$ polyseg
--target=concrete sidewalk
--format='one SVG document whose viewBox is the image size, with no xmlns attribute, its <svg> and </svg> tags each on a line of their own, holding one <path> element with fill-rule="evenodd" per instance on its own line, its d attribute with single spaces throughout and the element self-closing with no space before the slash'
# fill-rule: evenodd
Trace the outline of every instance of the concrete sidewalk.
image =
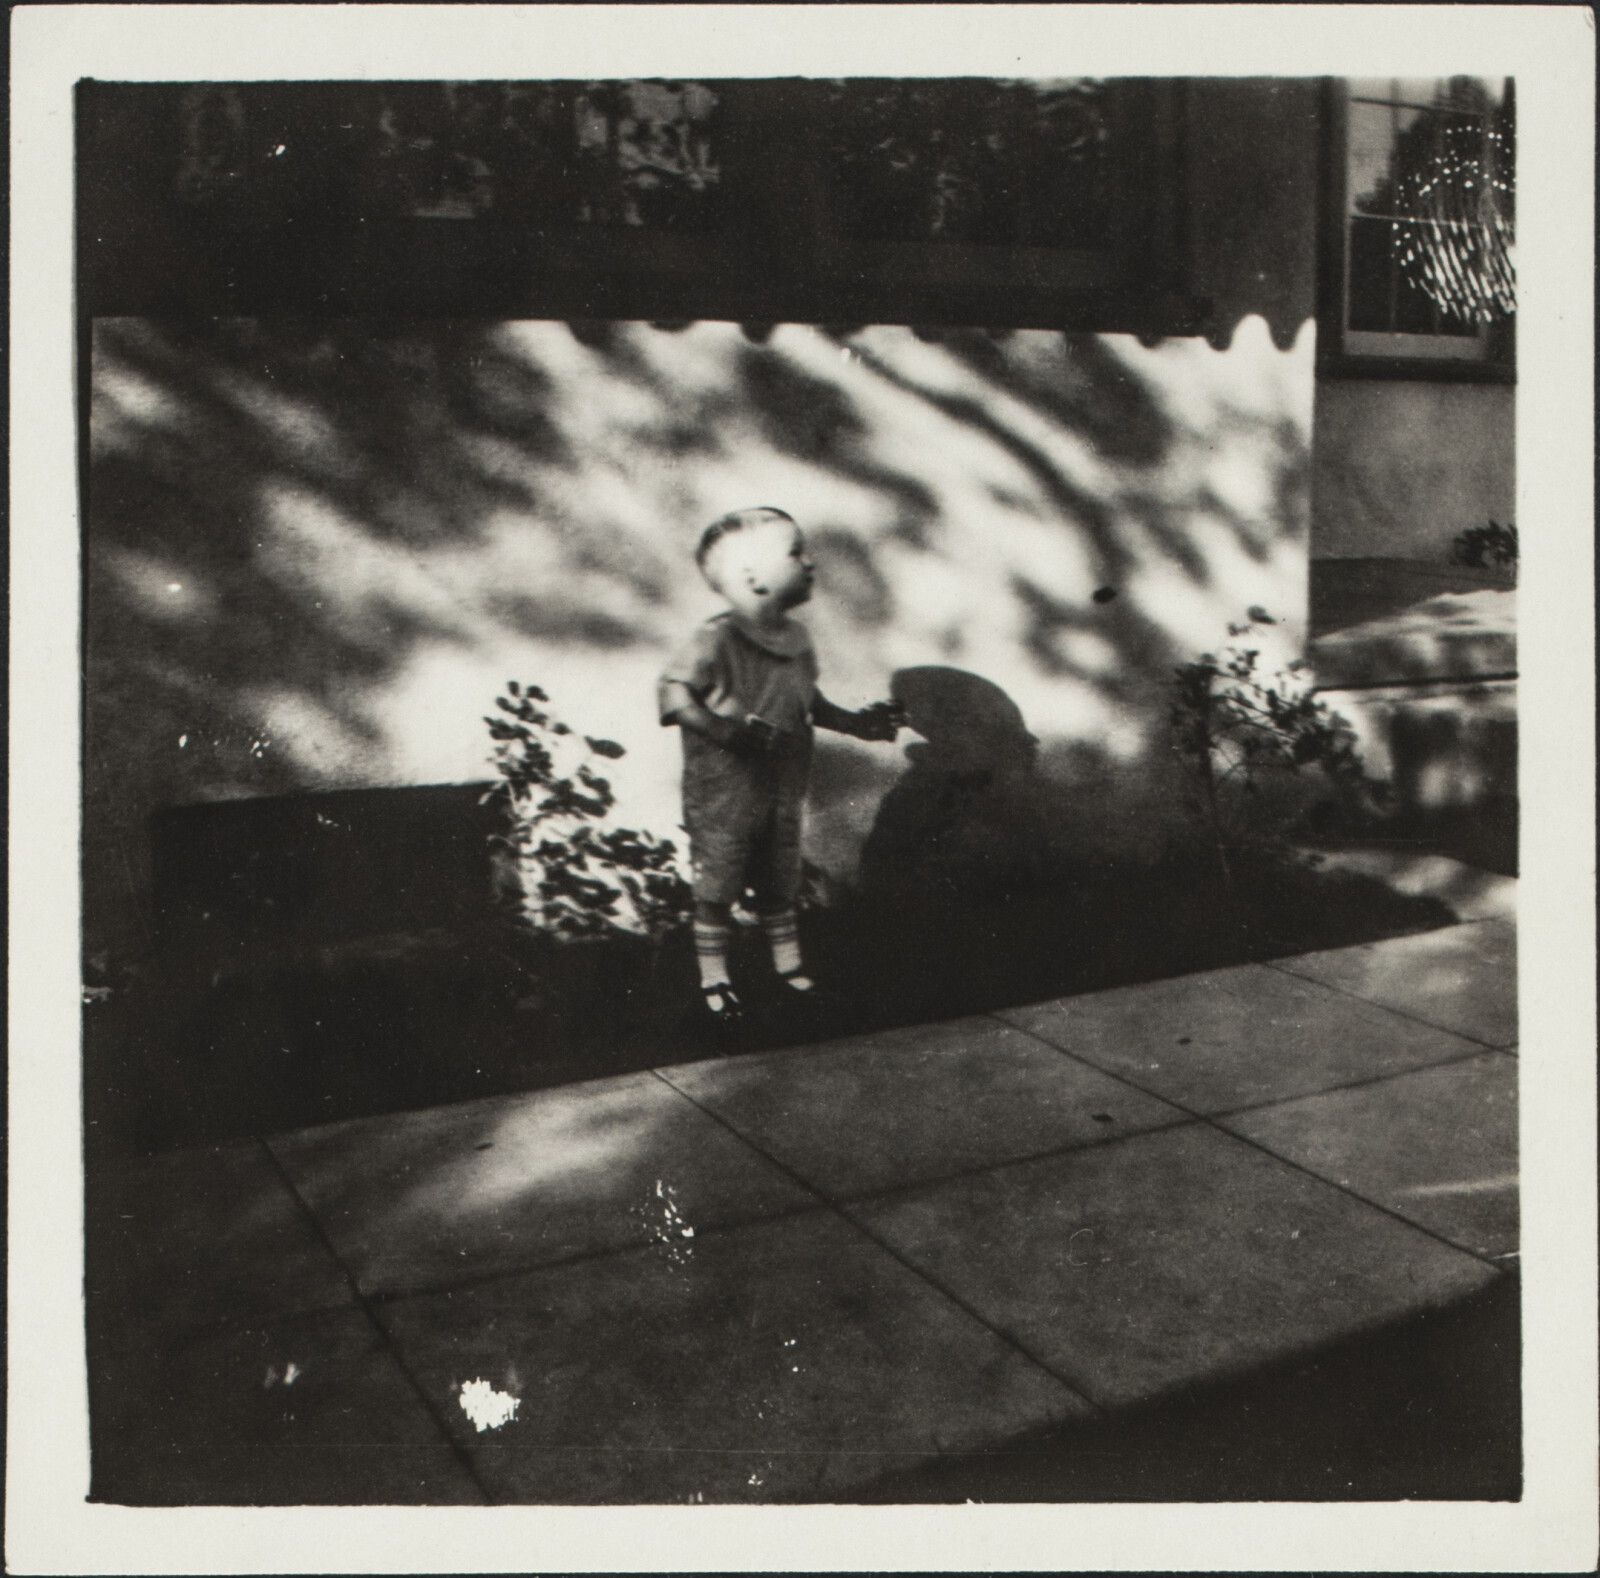
<svg viewBox="0 0 1600 1578">
<path fill-rule="evenodd" d="M 1517 1241 L 1515 921 L 1491 905 L 1483 918 L 1425 934 L 829 1043 L 688 1065 L 94 1168 L 90 1177 L 90 1361 L 99 1497 L 136 1502 L 559 1502 L 847 1500 L 890 1472 L 1121 1410 L 1470 1297 L 1515 1270 Z"/>
</svg>

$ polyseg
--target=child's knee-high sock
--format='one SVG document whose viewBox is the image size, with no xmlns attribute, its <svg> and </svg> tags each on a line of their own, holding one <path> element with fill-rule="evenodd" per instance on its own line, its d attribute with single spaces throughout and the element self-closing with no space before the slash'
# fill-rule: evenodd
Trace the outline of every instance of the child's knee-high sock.
<svg viewBox="0 0 1600 1578">
<path fill-rule="evenodd" d="M 813 984 L 805 974 L 795 909 L 791 907 L 762 915 L 762 924 L 771 947 L 774 967 L 796 990 L 808 990 Z"/>
<path fill-rule="evenodd" d="M 726 919 L 711 920 L 698 915 L 694 922 L 694 941 L 702 988 L 707 989 L 730 983 L 727 955 L 731 926 Z"/>
</svg>

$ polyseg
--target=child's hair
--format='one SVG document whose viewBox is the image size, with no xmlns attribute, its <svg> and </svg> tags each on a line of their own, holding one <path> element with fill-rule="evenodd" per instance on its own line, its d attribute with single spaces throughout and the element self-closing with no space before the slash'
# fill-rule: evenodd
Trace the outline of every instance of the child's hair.
<svg viewBox="0 0 1600 1578">
<path fill-rule="evenodd" d="M 715 546 L 724 538 L 770 519 L 776 519 L 793 523 L 793 518 L 783 510 L 768 506 L 759 506 L 729 512 L 708 526 L 702 534 L 694 554 L 696 564 L 704 574 L 708 560 Z"/>
</svg>

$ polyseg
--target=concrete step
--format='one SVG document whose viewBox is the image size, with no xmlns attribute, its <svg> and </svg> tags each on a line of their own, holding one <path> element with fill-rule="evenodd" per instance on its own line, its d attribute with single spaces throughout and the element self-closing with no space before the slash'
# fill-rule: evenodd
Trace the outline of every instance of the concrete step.
<svg viewBox="0 0 1600 1578">
<path fill-rule="evenodd" d="M 1433 813 L 1517 798 L 1517 684 L 1513 681 L 1450 681 L 1420 685 L 1389 685 L 1360 689 L 1322 688 L 1321 700 L 1353 726 L 1368 774 L 1389 784 L 1397 807 L 1401 811 Z"/>
</svg>

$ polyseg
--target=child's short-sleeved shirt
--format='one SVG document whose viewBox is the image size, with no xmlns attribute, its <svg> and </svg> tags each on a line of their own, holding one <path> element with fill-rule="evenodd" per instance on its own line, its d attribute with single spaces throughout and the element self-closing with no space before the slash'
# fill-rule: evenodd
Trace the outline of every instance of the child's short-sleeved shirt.
<svg viewBox="0 0 1600 1578">
<path fill-rule="evenodd" d="M 665 688 L 671 682 L 681 683 L 710 711 L 721 716 L 743 718 L 754 713 L 788 736 L 808 734 L 818 675 L 817 660 L 807 630 L 793 621 L 775 630 L 759 629 L 730 611 L 715 616 L 702 623 L 661 674 L 661 710 L 667 712 Z"/>
<path fill-rule="evenodd" d="M 730 903 L 752 886 L 767 902 L 792 902 L 801 880 L 800 826 L 812 745 L 811 709 L 816 695 L 817 663 L 808 633 L 796 623 L 774 632 L 753 629 L 730 611 L 703 623 L 662 673 L 661 710 L 667 712 L 666 685 L 681 683 L 711 712 L 728 717 L 761 716 L 781 731 L 772 751 L 760 756 L 739 756 L 690 730 L 683 730 L 683 814 L 689 836 L 696 897 L 715 903 Z"/>
</svg>

